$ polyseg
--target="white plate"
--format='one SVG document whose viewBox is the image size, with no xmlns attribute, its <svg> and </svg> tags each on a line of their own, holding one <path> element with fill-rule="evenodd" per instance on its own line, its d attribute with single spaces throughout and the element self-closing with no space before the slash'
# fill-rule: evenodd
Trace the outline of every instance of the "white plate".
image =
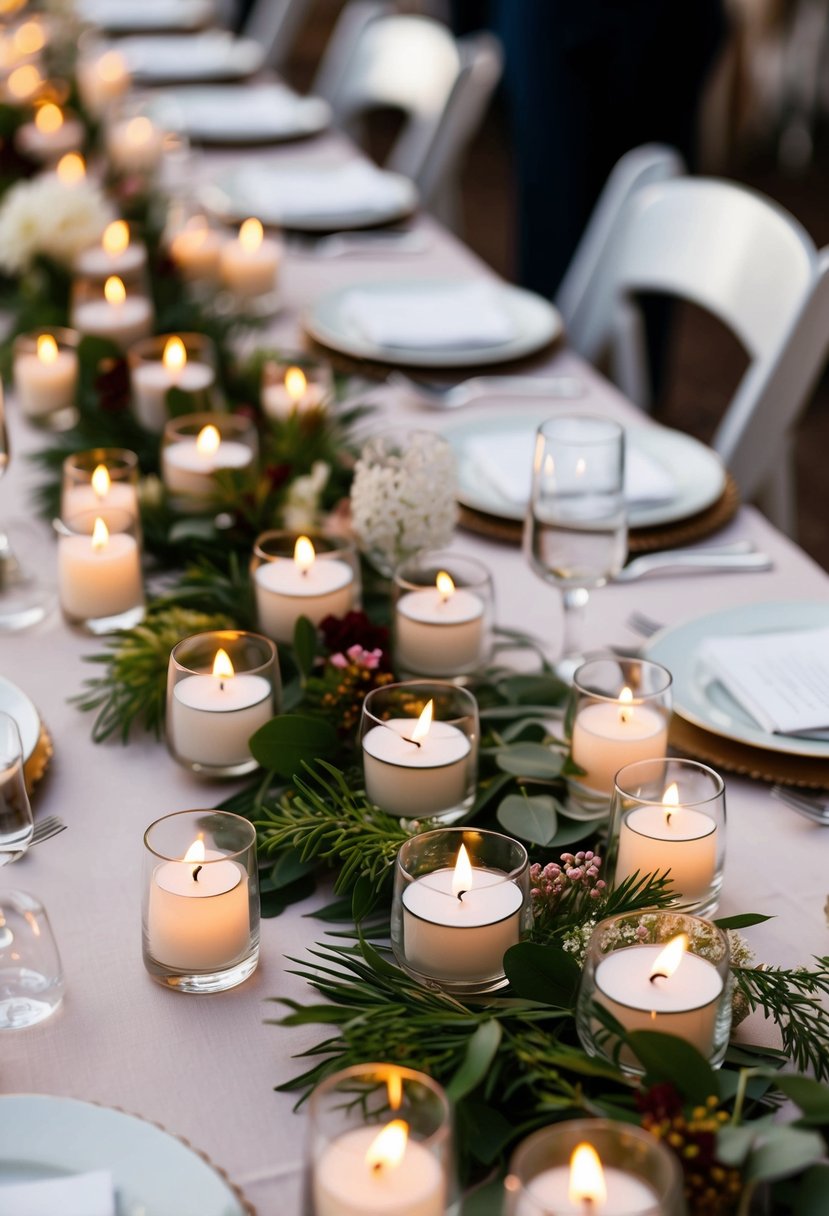
<svg viewBox="0 0 829 1216">
<path fill-rule="evenodd" d="M 212 0 L 78 0 L 77 7 L 78 16 L 84 21 L 110 33 L 117 34 L 152 30 L 157 32 L 190 31 L 202 28 L 215 17 L 215 6 Z"/>
<path fill-rule="evenodd" d="M 630 527 L 637 528 L 657 526 L 692 516 L 716 502 L 725 488 L 726 474 L 719 456 L 699 441 L 680 432 L 656 425 L 626 426 L 627 441 L 669 472 L 676 485 L 676 497 L 669 502 L 635 504 L 630 511 Z M 511 436 L 518 432 L 533 435 L 538 426 L 556 410 L 552 403 L 547 406 L 536 406 L 531 410 L 510 409 L 508 417 L 461 422 L 445 428 L 443 433 L 455 449 L 458 465 L 458 501 L 466 507 L 494 516 L 519 522 L 525 517 L 525 507 L 506 497 L 482 475 L 480 468 L 465 450 L 466 439 L 484 434 Z M 532 461 L 532 445 L 528 444 L 528 462 Z"/>
<path fill-rule="evenodd" d="M 73 1099 L 39 1095 L 9 1095 L 0 1097 L 0 1193 L 4 1182 L 26 1182 L 101 1169 L 110 1169 L 117 1192 L 117 1211 L 125 1216 L 140 1212 L 147 1216 L 244 1216 L 244 1209 L 227 1184 L 208 1163 L 174 1137 L 140 1118 Z"/>
<path fill-rule="evenodd" d="M 331 112 L 329 105 L 321 99 L 313 97 L 301 97 L 283 85 L 272 83 L 259 84 L 189 87 L 165 91 L 154 98 L 154 108 L 161 118 L 196 142 L 239 145 L 286 141 L 318 134 L 330 126 Z M 229 191 L 231 204 L 233 199 L 232 184 Z"/>
<path fill-rule="evenodd" d="M 250 76 L 262 66 L 263 54 L 261 46 L 252 39 L 236 38 L 224 31 L 208 31 L 203 33 L 128 37 L 115 44 L 124 57 L 135 80 L 144 84 L 228 80 Z"/>
<path fill-rule="evenodd" d="M 282 160 L 277 164 L 263 164 L 252 161 L 217 179 L 203 191 L 206 206 L 226 221 L 239 221 L 254 214 L 265 224 L 309 232 L 325 232 L 365 228 L 393 222 L 411 214 L 417 206 L 418 196 L 414 183 L 404 175 L 372 169 L 372 175 L 380 189 L 375 191 L 375 197 L 364 202 L 346 200 L 325 209 L 303 206 L 303 199 L 312 195 L 318 182 L 317 194 L 335 195 L 337 191 L 331 189 L 341 165 L 303 162 L 295 160 Z"/>
<path fill-rule="evenodd" d="M 534 293 L 505 284 L 492 284 L 513 324 L 515 336 L 508 341 L 489 346 L 455 347 L 395 347 L 378 345 L 366 337 L 354 324 L 348 315 L 346 301 L 351 292 L 426 292 L 460 285 L 458 281 L 424 279 L 399 282 L 385 280 L 351 285 L 324 296 L 315 303 L 304 318 L 304 325 L 311 337 L 329 347 L 350 356 L 410 367 L 460 367 L 485 366 L 520 358 L 541 349 L 563 332 L 563 324 L 559 313 L 549 302 Z"/>
<path fill-rule="evenodd" d="M 809 629 L 829 626 L 829 602 L 792 601 L 743 605 L 701 617 L 661 631 L 643 645 L 643 652 L 669 669 L 673 676 L 673 709 L 690 722 L 710 732 L 739 742 L 777 752 L 799 756 L 829 759 L 829 741 L 766 733 L 730 695 L 708 669 L 697 653 L 700 645 L 708 637 Z"/>
<path fill-rule="evenodd" d="M 15 719 L 19 728 L 25 761 L 29 759 L 34 751 L 40 735 L 41 723 L 37 709 L 25 693 L 9 680 L 0 676 L 0 711 L 5 712 Z"/>
</svg>

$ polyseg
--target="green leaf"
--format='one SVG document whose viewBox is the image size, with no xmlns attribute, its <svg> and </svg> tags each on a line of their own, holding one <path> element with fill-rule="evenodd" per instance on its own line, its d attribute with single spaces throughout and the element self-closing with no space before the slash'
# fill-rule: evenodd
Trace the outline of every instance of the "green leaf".
<svg viewBox="0 0 829 1216">
<path fill-rule="evenodd" d="M 261 891 L 271 890 L 275 891 L 290 885 L 314 870 L 315 864 L 313 859 L 303 861 L 295 850 L 286 850 L 277 857 L 266 878 L 261 884 Z"/>
<path fill-rule="evenodd" d="M 736 930 L 752 926 L 763 923 L 774 918 L 768 915 L 753 913 L 749 913 L 718 919 L 713 922 L 722 930 Z"/>
<path fill-rule="evenodd" d="M 496 1054 L 501 1041 L 502 1030 L 499 1022 L 493 1018 L 483 1022 L 476 1029 L 468 1041 L 463 1061 L 447 1087 L 447 1093 L 451 1100 L 457 1101 L 473 1091 L 485 1077 Z"/>
<path fill-rule="evenodd" d="M 275 717 L 259 729 L 250 739 L 250 746 L 253 756 L 262 767 L 289 779 L 301 771 L 303 765 L 333 754 L 337 745 L 337 735 L 334 727 L 326 720 L 294 714 L 289 714 Z"/>
<path fill-rule="evenodd" d="M 747 1182 L 763 1182 L 796 1174 L 821 1160 L 825 1152 L 824 1140 L 818 1133 L 790 1127 L 776 1127 L 770 1129 L 764 1142 L 751 1153 L 746 1166 L 744 1177 Z"/>
<path fill-rule="evenodd" d="M 374 883 L 365 876 L 360 876 L 355 884 L 352 896 L 352 915 L 354 922 L 358 925 L 373 909 L 377 903 L 378 893 Z"/>
<path fill-rule="evenodd" d="M 289 906 L 305 899 L 314 893 L 315 885 L 315 877 L 311 873 L 299 878 L 293 883 L 276 890 L 267 890 L 260 895 L 261 915 L 265 918 L 270 918 L 278 916 Z"/>
<path fill-rule="evenodd" d="M 703 1055 L 689 1043 L 675 1036 L 648 1030 L 640 1030 L 630 1033 L 627 1037 L 630 1046 L 646 1070 L 646 1082 L 651 1085 L 670 1081 L 687 1100 L 701 1105 L 711 1096 L 718 1093 L 717 1075 Z"/>
<path fill-rule="evenodd" d="M 799 1183 L 795 1197 L 789 1210 L 797 1213 L 797 1216 L 825 1216 L 829 1209 L 829 1165 L 821 1163 L 813 1166 L 806 1171 Z"/>
<path fill-rule="evenodd" d="M 716 1134 L 717 1148 L 716 1152 L 717 1160 L 726 1166 L 735 1167 L 741 1167 L 751 1149 L 758 1131 L 752 1126 L 738 1126 L 726 1125 L 718 1130 Z"/>
<path fill-rule="evenodd" d="M 503 1184 L 500 1178 L 476 1189 L 472 1193 L 465 1196 L 462 1203 L 461 1216 L 502 1216 L 504 1195 Z"/>
<path fill-rule="evenodd" d="M 555 834 L 551 840 L 547 842 L 547 848 L 554 849 L 590 838 L 607 824 L 607 817 L 588 819 L 573 819 L 559 815 L 558 826 Z"/>
<path fill-rule="evenodd" d="M 829 1125 L 829 1087 L 809 1077 L 797 1074 L 781 1074 L 777 1072 L 770 1074 L 773 1085 L 800 1108 L 806 1121 L 812 1124 L 822 1126 Z"/>
<path fill-rule="evenodd" d="M 171 543 L 179 543 L 191 540 L 213 540 L 216 536 L 217 532 L 213 518 L 194 517 L 190 518 L 177 520 L 170 528 L 168 536 Z"/>
<path fill-rule="evenodd" d="M 555 836 L 558 822 L 557 817 L 557 805 L 554 799 L 548 795 L 528 796 L 520 794 L 512 794 L 503 799 L 498 808 L 497 815 L 498 822 L 508 833 L 521 839 L 543 846 L 548 845 Z"/>
<path fill-rule="evenodd" d="M 507 699 L 517 704 L 526 704 L 549 705 L 551 709 L 562 704 L 569 694 L 569 687 L 555 676 L 551 675 L 515 674 L 499 680 L 498 688 Z"/>
<path fill-rule="evenodd" d="M 518 743 L 498 750 L 496 754 L 496 763 L 504 771 L 520 777 L 556 778 L 560 775 L 564 759 L 563 754 L 555 752 L 548 747 L 537 743 Z"/>
<path fill-rule="evenodd" d="M 558 1008 L 569 1009 L 574 1007 L 581 969 L 573 957 L 558 947 L 529 942 L 524 942 L 510 948 L 504 956 L 504 969 L 511 986 L 512 994 L 526 1000 L 536 1001 Z"/>
<path fill-rule="evenodd" d="M 475 1159 L 486 1165 L 491 1165 L 515 1136 L 515 1127 L 499 1110 L 478 1100 L 473 1099 L 459 1104 L 457 1108 L 457 1120 L 462 1126 L 463 1139 Z M 495 1216 L 501 1216 L 500 1207 L 495 1209 Z"/>
<path fill-rule="evenodd" d="M 293 640 L 294 653 L 297 664 L 303 677 L 307 678 L 312 671 L 317 651 L 317 630 L 307 617 L 301 615 L 296 621 Z"/>
</svg>

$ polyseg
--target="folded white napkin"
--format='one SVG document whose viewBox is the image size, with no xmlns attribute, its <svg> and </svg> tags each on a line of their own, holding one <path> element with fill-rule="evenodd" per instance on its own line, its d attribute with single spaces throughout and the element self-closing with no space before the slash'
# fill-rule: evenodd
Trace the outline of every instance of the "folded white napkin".
<svg viewBox="0 0 829 1216">
<path fill-rule="evenodd" d="M 238 43 L 227 31 L 214 30 L 195 34 L 179 34 L 156 37 L 140 35 L 123 39 L 118 46 L 131 70 L 136 73 L 150 74 L 156 78 L 179 78 L 196 77 L 203 72 L 210 73 L 224 69 L 233 63 Z"/>
<path fill-rule="evenodd" d="M 762 729 L 770 733 L 801 735 L 818 738 L 829 737 L 829 627 L 797 631 L 787 631 L 705 639 L 699 649 L 699 655 L 707 667 Z"/>
<path fill-rule="evenodd" d="M 79 16 L 86 22 L 114 30 L 121 28 L 159 30 L 170 24 L 180 28 L 206 23 L 213 15 L 213 5 L 211 0 L 126 0 L 81 0 L 77 0 L 76 7 Z"/>
<path fill-rule="evenodd" d="M 496 433 L 469 438 L 464 445 L 465 451 L 481 474 L 505 499 L 519 506 L 528 504 L 531 490 L 535 431 Z M 671 502 L 676 496 L 676 485 L 670 472 L 639 449 L 628 444 L 625 455 L 624 495 L 628 506 L 643 506 Z"/>
<path fill-rule="evenodd" d="M 411 290 L 390 289 L 373 292 L 354 290 L 344 300 L 343 313 L 351 324 L 366 338 L 378 346 L 415 348 L 489 347 L 509 342 L 515 336 L 515 327 L 495 287 L 486 283 L 471 282 L 467 284 L 418 288 L 413 286 Z"/>
<path fill-rule="evenodd" d="M 115 1195 L 111 1173 L 103 1170 L 88 1173 L 22 1183 L 0 1184 L 0 1216 L 84 1216 L 116 1216 Z"/>
<path fill-rule="evenodd" d="M 237 176 L 235 191 L 249 203 L 252 211 L 289 217 L 293 215 L 337 215 L 364 209 L 374 210 L 397 204 L 399 197 L 399 183 L 397 178 L 366 162 L 355 161 L 339 165 L 310 165 L 306 168 L 281 169 L 277 166 L 253 168 L 242 172 Z M 300 99 L 293 95 L 293 114 Z"/>
</svg>

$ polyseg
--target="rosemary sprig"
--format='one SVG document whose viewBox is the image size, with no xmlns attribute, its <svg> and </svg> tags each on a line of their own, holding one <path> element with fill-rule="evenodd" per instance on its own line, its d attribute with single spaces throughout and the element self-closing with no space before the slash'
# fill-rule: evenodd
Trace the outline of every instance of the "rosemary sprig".
<svg viewBox="0 0 829 1216">
<path fill-rule="evenodd" d="M 818 965 L 814 968 L 783 969 L 776 967 L 734 968 L 733 973 L 739 989 L 745 996 L 752 1010 L 759 1008 L 780 1027 L 784 1049 L 788 1057 L 801 1069 L 812 1069 L 819 1080 L 829 1079 L 829 1017 L 822 999 L 829 994 L 829 955 L 814 959 Z"/>
</svg>

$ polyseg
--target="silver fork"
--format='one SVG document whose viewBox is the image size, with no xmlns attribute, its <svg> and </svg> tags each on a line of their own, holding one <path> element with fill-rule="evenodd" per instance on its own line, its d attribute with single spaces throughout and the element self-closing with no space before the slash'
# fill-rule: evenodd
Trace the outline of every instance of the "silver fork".
<svg viewBox="0 0 829 1216">
<path fill-rule="evenodd" d="M 631 612 L 626 621 L 626 625 L 634 632 L 646 638 L 650 638 L 665 627 L 663 623 L 656 620 L 637 610 Z"/>
<path fill-rule="evenodd" d="M 50 816 L 39 822 L 35 827 L 30 841 L 26 849 L 15 852 L 7 858 L 7 862 L 13 862 L 24 856 L 28 849 L 64 831 L 67 826 L 58 816 Z"/>
<path fill-rule="evenodd" d="M 801 790 L 777 784 L 771 787 L 771 796 L 802 816 L 819 825 L 829 826 L 829 794 L 820 795 L 807 793 Z"/>
<path fill-rule="evenodd" d="M 551 398 L 572 399 L 583 396 L 586 391 L 584 383 L 576 377 L 570 376 L 534 377 L 528 376 L 477 376 L 450 387 L 437 382 L 413 378 L 395 369 L 388 375 L 386 384 L 403 390 L 417 398 L 420 404 L 427 408 L 439 411 L 448 411 L 464 407 L 481 396 L 499 394 L 537 399 Z"/>
</svg>

